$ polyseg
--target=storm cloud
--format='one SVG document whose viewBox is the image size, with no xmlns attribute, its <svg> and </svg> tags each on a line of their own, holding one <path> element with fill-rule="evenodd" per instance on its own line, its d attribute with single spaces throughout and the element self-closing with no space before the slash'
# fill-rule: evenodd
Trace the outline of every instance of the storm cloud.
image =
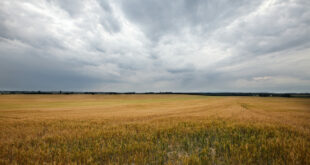
<svg viewBox="0 0 310 165">
<path fill-rule="evenodd" d="M 0 90 L 62 90 L 85 91 L 110 91 L 123 92 L 130 91 L 143 92 L 147 91 L 224 92 L 310 92 L 310 2 L 306 0 L 256 0 L 252 1 L 238 0 L 234 1 L 224 0 L 179 0 L 169 1 L 159 0 L 155 1 L 147 0 L 93 0 L 85 1 L 63 0 L 1 0 L 0 8 Z"/>
</svg>

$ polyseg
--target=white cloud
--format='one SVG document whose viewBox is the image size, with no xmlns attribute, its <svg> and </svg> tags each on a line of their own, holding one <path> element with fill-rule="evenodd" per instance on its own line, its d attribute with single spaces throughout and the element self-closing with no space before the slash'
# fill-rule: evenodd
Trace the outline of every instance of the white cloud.
<svg viewBox="0 0 310 165">
<path fill-rule="evenodd" d="M 253 77 L 253 80 L 256 81 L 262 81 L 271 79 L 273 77 L 268 76 L 265 76 L 261 77 Z"/>
<path fill-rule="evenodd" d="M 310 84 L 309 60 L 310 40 L 310 4 L 305 0 L 288 1 L 290 0 L 238 1 L 217 1 L 213 0 L 205 1 L 187 1 L 181 0 L 176 2 L 135 0 L 131 1 L 92 0 L 88 1 L 54 0 L 11 1 L 3 0 L 0 4 L 0 61 L 2 61 L 0 80 L 7 83 L 0 83 L 0 89 L 36 89 L 36 85 L 47 90 L 53 89 L 121 91 L 159 91 L 163 90 L 190 91 L 310 91 Z M 26 69 L 18 70 L 14 69 L 16 64 Z M 18 81 L 22 82 L 18 86 L 10 85 Z M 22 74 L 29 79 L 16 76 Z M 48 81 L 41 80 L 42 75 Z M 67 79 L 65 83 L 60 79 Z M 72 88 L 71 82 L 76 84 Z"/>
</svg>

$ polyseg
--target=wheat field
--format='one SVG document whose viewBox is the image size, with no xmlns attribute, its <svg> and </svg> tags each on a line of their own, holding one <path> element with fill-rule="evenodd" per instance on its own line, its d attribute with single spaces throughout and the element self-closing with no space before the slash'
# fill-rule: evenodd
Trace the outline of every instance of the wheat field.
<svg viewBox="0 0 310 165">
<path fill-rule="evenodd" d="M 0 164 L 300 164 L 305 165 L 310 164 L 310 98 L 247 97 L 220 97 L 185 95 L 144 95 L 0 95 Z"/>
</svg>

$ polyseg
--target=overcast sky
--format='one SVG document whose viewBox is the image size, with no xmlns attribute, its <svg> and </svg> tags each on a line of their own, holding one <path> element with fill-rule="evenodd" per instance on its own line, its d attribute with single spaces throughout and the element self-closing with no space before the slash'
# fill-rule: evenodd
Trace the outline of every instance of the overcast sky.
<svg viewBox="0 0 310 165">
<path fill-rule="evenodd" d="M 86 91 L 112 91 L 121 92 L 130 91 L 143 92 L 147 91 L 224 92 L 310 92 L 310 0 L 170 0 L 68 0 L 0 0 L 0 90 L 63 90 Z"/>
</svg>

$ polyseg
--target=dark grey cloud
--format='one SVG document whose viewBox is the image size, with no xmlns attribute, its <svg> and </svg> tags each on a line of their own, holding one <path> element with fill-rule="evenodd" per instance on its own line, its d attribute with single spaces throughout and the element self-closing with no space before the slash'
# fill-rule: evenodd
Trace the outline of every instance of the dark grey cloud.
<svg viewBox="0 0 310 165">
<path fill-rule="evenodd" d="M 85 2 L 81 1 L 67 0 L 48 0 L 48 2 L 52 4 L 57 5 L 62 9 L 68 13 L 69 15 L 74 17 L 77 16 L 81 15 L 83 12 L 83 10 L 85 6 L 84 5 Z"/>
<path fill-rule="evenodd" d="M 84 1 L 62 0 L 41 0 L 17 1 L 2 0 L 0 4 L 0 67 L 0 89 L 17 90 L 62 90 L 123 91 L 239 91 L 310 92 L 310 74 L 309 70 L 310 60 L 310 3 L 306 0 L 275 0 L 251 1 L 239 0 L 235 1 L 221 0 L 182 0 L 168 1 L 134 0 L 130 1 L 120 0 L 98 0 Z"/>
<path fill-rule="evenodd" d="M 48 56 L 42 56 L 38 54 L 40 52 L 35 52 L 31 50 L 14 50 L 19 48 L 17 47 L 12 47 L 13 50 L 8 49 L 2 47 L 6 45 L 1 45 L 0 54 L 11 54 L 8 56 L 1 56 L 0 65 L 0 72 L 1 78 L 0 85 L 2 89 L 9 90 L 76 90 L 80 90 L 87 89 L 91 86 L 96 86 L 99 81 L 103 79 L 103 78 L 94 77 L 84 74 L 79 73 L 78 68 L 78 64 L 76 64 L 55 59 Z"/>
<path fill-rule="evenodd" d="M 127 1 L 125 0 L 120 3 L 126 16 L 132 21 L 140 25 L 144 32 L 152 39 L 157 39 L 163 35 L 177 33 L 182 33 L 182 29 L 187 28 L 191 31 L 196 31 L 202 33 L 209 33 L 221 26 L 225 26 L 227 24 L 233 19 L 254 9 L 258 5 L 263 1 L 251 1 L 251 2 L 243 0 L 236 1 L 222 0 L 191 0 L 193 1 L 185 0 L 168 1 L 162 0 L 157 1 L 147 0 L 139 0 Z"/>
</svg>

